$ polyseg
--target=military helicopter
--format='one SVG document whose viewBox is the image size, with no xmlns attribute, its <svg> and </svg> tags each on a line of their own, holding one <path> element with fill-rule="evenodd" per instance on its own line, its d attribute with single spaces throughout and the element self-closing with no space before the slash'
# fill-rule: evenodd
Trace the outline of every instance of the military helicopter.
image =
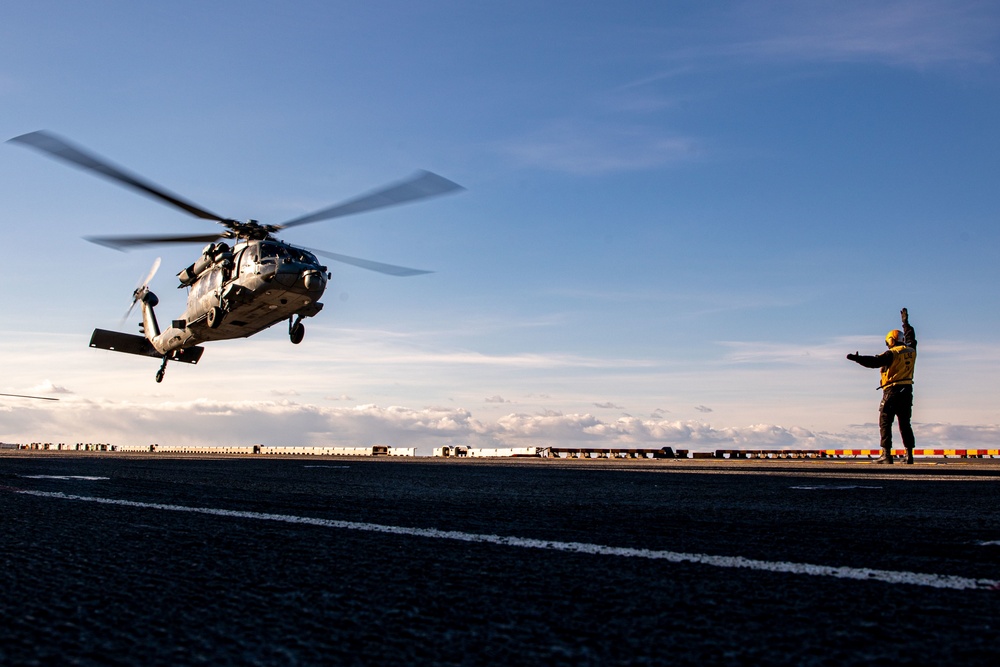
<svg viewBox="0 0 1000 667">
<path fill-rule="evenodd" d="M 196 364 L 202 356 L 204 342 L 248 337 L 287 319 L 290 342 L 300 344 L 306 331 L 302 319 L 316 315 L 324 308 L 320 300 L 332 276 L 316 256 L 394 276 L 412 276 L 429 272 L 292 245 L 276 238 L 274 234 L 287 228 L 420 200 L 461 190 L 462 186 L 427 170 L 358 197 L 279 224 L 262 224 L 255 220 L 239 221 L 219 216 L 47 132 L 36 131 L 7 140 L 26 146 L 116 182 L 204 220 L 222 224 L 224 231 L 204 234 L 84 237 L 89 241 L 121 251 L 144 245 L 184 243 L 207 243 L 196 260 L 177 274 L 180 288 L 188 288 L 186 311 L 161 332 L 154 309 L 160 301 L 148 287 L 161 261 L 157 259 L 148 275 L 134 291 L 127 317 L 138 303 L 142 312 L 141 336 L 95 328 L 90 343 L 90 347 L 162 359 L 155 381 L 162 382 L 168 361 Z"/>
</svg>

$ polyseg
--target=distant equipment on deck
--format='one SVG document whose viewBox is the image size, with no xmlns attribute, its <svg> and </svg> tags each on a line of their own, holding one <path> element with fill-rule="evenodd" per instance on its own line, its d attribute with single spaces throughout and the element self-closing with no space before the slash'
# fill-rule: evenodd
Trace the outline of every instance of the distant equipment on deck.
<svg viewBox="0 0 1000 667">
<path fill-rule="evenodd" d="M 198 259 L 177 274 L 181 288 L 189 288 L 186 311 L 162 332 L 153 311 L 159 300 L 148 288 L 161 260 L 157 259 L 148 275 L 133 292 L 127 318 L 136 304 L 142 304 L 141 336 L 96 328 L 91 338 L 90 347 L 162 359 L 155 381 L 162 382 L 168 360 L 195 364 L 201 359 L 203 342 L 248 337 L 287 319 L 290 341 L 296 345 L 303 340 L 305 329 L 302 319 L 316 315 L 324 308 L 320 300 L 332 276 L 315 255 L 393 276 L 411 276 L 430 272 L 291 245 L 276 238 L 274 234 L 284 229 L 420 200 L 461 190 L 461 186 L 441 176 L 425 171 L 352 199 L 279 224 L 261 224 L 255 220 L 239 221 L 219 216 L 47 132 L 37 131 L 9 139 L 136 190 L 199 218 L 219 223 L 225 229 L 216 233 L 200 234 L 86 237 L 92 242 L 119 250 L 154 244 L 207 243 Z"/>
</svg>

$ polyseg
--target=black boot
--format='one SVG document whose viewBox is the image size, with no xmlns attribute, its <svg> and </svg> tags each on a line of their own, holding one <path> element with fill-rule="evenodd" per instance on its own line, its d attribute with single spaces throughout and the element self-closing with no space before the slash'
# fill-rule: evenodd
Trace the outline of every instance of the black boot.
<svg viewBox="0 0 1000 667">
<path fill-rule="evenodd" d="M 903 464 L 914 465 L 913 449 L 907 447 L 905 456 L 903 460 Z"/>
<path fill-rule="evenodd" d="M 883 449 L 880 457 L 873 462 L 876 464 L 892 464 L 894 463 L 891 449 Z"/>
</svg>

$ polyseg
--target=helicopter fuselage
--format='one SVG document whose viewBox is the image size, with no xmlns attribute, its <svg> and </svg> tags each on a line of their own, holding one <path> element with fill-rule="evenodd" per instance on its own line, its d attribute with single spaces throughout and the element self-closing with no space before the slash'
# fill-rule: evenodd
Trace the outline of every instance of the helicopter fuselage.
<svg viewBox="0 0 1000 667">
<path fill-rule="evenodd" d="M 276 240 L 241 240 L 232 247 L 225 243 L 212 243 L 207 246 L 198 260 L 178 274 L 181 288 L 189 288 L 186 311 L 161 333 L 153 309 L 159 300 L 150 292 L 140 297 L 143 305 L 143 334 L 162 356 L 205 342 L 248 337 L 288 319 L 293 342 L 297 342 L 294 327 L 301 327 L 300 319 L 316 315 L 324 306 L 319 301 L 326 289 L 329 273 L 311 252 Z"/>
</svg>

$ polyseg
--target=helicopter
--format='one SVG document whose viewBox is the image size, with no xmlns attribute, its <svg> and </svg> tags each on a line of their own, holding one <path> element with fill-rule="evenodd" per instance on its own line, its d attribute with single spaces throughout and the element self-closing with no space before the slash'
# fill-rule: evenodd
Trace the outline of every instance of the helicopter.
<svg viewBox="0 0 1000 667">
<path fill-rule="evenodd" d="M 148 245 L 186 243 L 207 243 L 197 259 L 178 273 L 179 288 L 188 288 L 186 311 L 162 331 L 154 311 L 160 300 L 148 287 L 161 262 L 157 259 L 147 277 L 135 288 L 125 322 L 137 304 L 142 309 L 141 335 L 95 328 L 89 347 L 162 359 L 155 380 L 162 383 L 168 361 L 197 364 L 204 351 L 201 343 L 249 337 L 287 319 L 290 342 L 300 344 L 306 331 L 302 319 L 315 316 L 324 308 L 320 300 L 333 276 L 316 256 L 394 276 L 413 276 L 430 272 L 293 245 L 276 238 L 276 233 L 293 227 L 425 199 L 462 190 L 462 186 L 429 171 L 421 171 L 405 179 L 335 205 L 277 224 L 262 224 L 256 220 L 239 221 L 219 216 L 47 131 L 36 131 L 7 140 L 12 143 L 20 144 L 103 177 L 204 220 L 216 222 L 225 229 L 212 233 L 128 236 L 85 236 L 90 242 L 121 251 Z"/>
</svg>

